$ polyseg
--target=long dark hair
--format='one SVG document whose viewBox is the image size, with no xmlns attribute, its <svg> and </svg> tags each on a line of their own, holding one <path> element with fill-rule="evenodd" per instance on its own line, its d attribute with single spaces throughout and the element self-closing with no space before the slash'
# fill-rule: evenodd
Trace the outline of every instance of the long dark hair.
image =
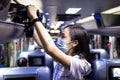
<svg viewBox="0 0 120 80">
<path fill-rule="evenodd" d="M 78 25 L 69 25 L 64 28 L 69 27 L 71 37 L 71 41 L 78 40 L 79 43 L 74 49 L 73 57 L 75 55 L 79 55 L 81 59 L 82 58 L 86 58 L 87 59 L 89 55 L 89 50 L 90 52 L 89 47 L 89 43 L 90 39 L 89 38 L 89 34 L 87 32 L 82 26 Z"/>
</svg>

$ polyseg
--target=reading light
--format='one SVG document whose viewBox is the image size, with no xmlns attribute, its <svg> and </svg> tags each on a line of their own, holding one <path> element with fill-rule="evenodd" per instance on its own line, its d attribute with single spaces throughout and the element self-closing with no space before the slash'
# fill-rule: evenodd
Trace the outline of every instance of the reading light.
<svg viewBox="0 0 120 80">
<path fill-rule="evenodd" d="M 75 14 L 82 9 L 80 8 L 68 8 L 65 13 L 66 14 Z"/>
<path fill-rule="evenodd" d="M 50 14 L 46 12 L 45 15 L 49 15 Z"/>
</svg>

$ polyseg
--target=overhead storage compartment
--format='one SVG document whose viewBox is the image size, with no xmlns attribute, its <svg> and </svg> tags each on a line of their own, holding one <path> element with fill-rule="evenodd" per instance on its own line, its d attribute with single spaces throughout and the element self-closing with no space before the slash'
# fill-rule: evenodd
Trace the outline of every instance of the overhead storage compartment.
<svg viewBox="0 0 120 80">
<path fill-rule="evenodd" d="M 115 27 L 115 26 L 107 28 L 96 29 L 88 30 L 89 34 L 98 34 L 106 36 L 113 36 L 120 37 L 120 26 Z"/>
<path fill-rule="evenodd" d="M 114 14 L 100 14 L 96 13 L 94 16 L 96 23 L 98 27 L 98 29 L 92 29 L 87 31 L 91 34 L 98 34 L 108 36 L 113 36 L 120 37 L 120 15 L 116 14 L 118 15 Z"/>
</svg>

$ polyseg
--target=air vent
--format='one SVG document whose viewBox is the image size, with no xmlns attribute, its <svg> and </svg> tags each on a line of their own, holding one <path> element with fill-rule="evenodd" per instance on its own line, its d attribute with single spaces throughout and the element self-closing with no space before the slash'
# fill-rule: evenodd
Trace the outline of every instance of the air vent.
<svg viewBox="0 0 120 80">
<path fill-rule="evenodd" d="M 76 18 L 82 16 L 79 14 L 58 14 L 57 16 L 57 20 L 60 21 L 69 21 Z"/>
</svg>

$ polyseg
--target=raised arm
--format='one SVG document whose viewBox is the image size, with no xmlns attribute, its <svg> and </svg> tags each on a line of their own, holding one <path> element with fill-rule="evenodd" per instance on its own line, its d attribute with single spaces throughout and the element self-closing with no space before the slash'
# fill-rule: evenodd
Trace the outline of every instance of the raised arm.
<svg viewBox="0 0 120 80">
<path fill-rule="evenodd" d="M 36 29 L 34 27 L 34 32 L 33 37 L 37 44 L 42 48 L 43 48 L 43 46 L 41 42 L 37 33 Z"/>
<path fill-rule="evenodd" d="M 51 36 L 49 34 L 43 25 L 40 21 L 36 21 L 34 25 L 38 35 L 39 36 L 39 40 L 40 40 L 45 51 L 49 54 L 56 60 L 62 64 L 64 66 L 68 68 L 70 67 L 70 60 L 69 56 L 68 56 L 60 50 L 59 50 L 55 44 L 54 43 Z M 38 18 L 36 14 L 37 10 L 37 8 L 35 6 L 31 5 L 29 5 L 28 8 L 28 15 L 29 15 L 31 19 L 35 19 Z"/>
</svg>

